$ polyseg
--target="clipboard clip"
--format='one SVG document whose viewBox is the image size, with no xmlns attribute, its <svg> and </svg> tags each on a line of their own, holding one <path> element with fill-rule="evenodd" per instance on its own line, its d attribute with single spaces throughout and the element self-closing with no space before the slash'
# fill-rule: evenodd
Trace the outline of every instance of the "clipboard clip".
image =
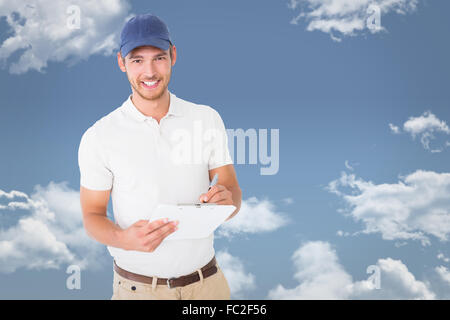
<svg viewBox="0 0 450 320">
<path fill-rule="evenodd" d="M 178 203 L 177 206 L 193 206 L 197 208 L 200 208 L 206 206 L 214 206 L 218 204 L 215 203 Z"/>
</svg>

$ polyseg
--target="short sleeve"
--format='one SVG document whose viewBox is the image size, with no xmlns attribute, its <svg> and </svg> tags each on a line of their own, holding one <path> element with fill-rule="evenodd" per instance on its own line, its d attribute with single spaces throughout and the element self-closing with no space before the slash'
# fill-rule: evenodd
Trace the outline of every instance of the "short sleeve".
<svg viewBox="0 0 450 320">
<path fill-rule="evenodd" d="M 233 163 L 232 159 L 229 152 L 228 145 L 228 139 L 225 127 L 222 118 L 216 110 L 212 109 L 212 121 L 213 127 L 216 133 L 212 145 L 212 151 L 208 162 L 208 166 L 209 170 L 210 170 Z"/>
<path fill-rule="evenodd" d="M 88 189 L 95 190 L 109 190 L 112 188 L 113 180 L 113 176 L 112 172 L 108 167 L 105 160 L 105 156 L 102 152 L 94 127 L 90 127 L 83 135 L 81 139 L 78 151 L 78 161 L 80 173 L 80 185 Z"/>
</svg>

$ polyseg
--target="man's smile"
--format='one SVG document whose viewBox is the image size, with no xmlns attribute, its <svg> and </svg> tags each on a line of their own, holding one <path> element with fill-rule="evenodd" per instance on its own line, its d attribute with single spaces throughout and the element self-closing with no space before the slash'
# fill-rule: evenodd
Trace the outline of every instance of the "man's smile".
<svg viewBox="0 0 450 320">
<path fill-rule="evenodd" d="M 156 88 L 159 84 L 160 80 L 156 80 L 158 81 L 143 81 L 141 82 L 143 87 L 147 89 L 152 89 Z"/>
</svg>

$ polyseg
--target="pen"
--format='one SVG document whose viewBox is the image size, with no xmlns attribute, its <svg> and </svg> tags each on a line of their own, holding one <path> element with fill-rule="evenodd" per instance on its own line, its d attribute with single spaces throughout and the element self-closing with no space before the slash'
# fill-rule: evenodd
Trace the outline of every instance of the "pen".
<svg viewBox="0 0 450 320">
<path fill-rule="evenodd" d="M 218 177 L 218 173 L 216 173 L 213 178 L 209 185 L 208 190 L 208 191 L 217 183 Z M 206 197 L 203 197 L 202 200 L 203 202 Z"/>
<path fill-rule="evenodd" d="M 210 183 L 208 190 L 208 192 L 211 188 L 212 187 L 217 183 L 218 179 L 218 173 L 216 173 L 213 178 L 211 182 Z"/>
</svg>

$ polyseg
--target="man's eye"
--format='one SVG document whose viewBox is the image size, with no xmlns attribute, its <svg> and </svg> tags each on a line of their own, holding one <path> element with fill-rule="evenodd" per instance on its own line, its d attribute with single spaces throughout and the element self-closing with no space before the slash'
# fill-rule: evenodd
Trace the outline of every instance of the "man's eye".
<svg viewBox="0 0 450 320">
<path fill-rule="evenodd" d="M 143 60 L 137 59 L 132 61 L 134 63 L 139 63 Z"/>
<path fill-rule="evenodd" d="M 157 59 L 165 59 L 165 57 L 157 57 Z"/>
</svg>

